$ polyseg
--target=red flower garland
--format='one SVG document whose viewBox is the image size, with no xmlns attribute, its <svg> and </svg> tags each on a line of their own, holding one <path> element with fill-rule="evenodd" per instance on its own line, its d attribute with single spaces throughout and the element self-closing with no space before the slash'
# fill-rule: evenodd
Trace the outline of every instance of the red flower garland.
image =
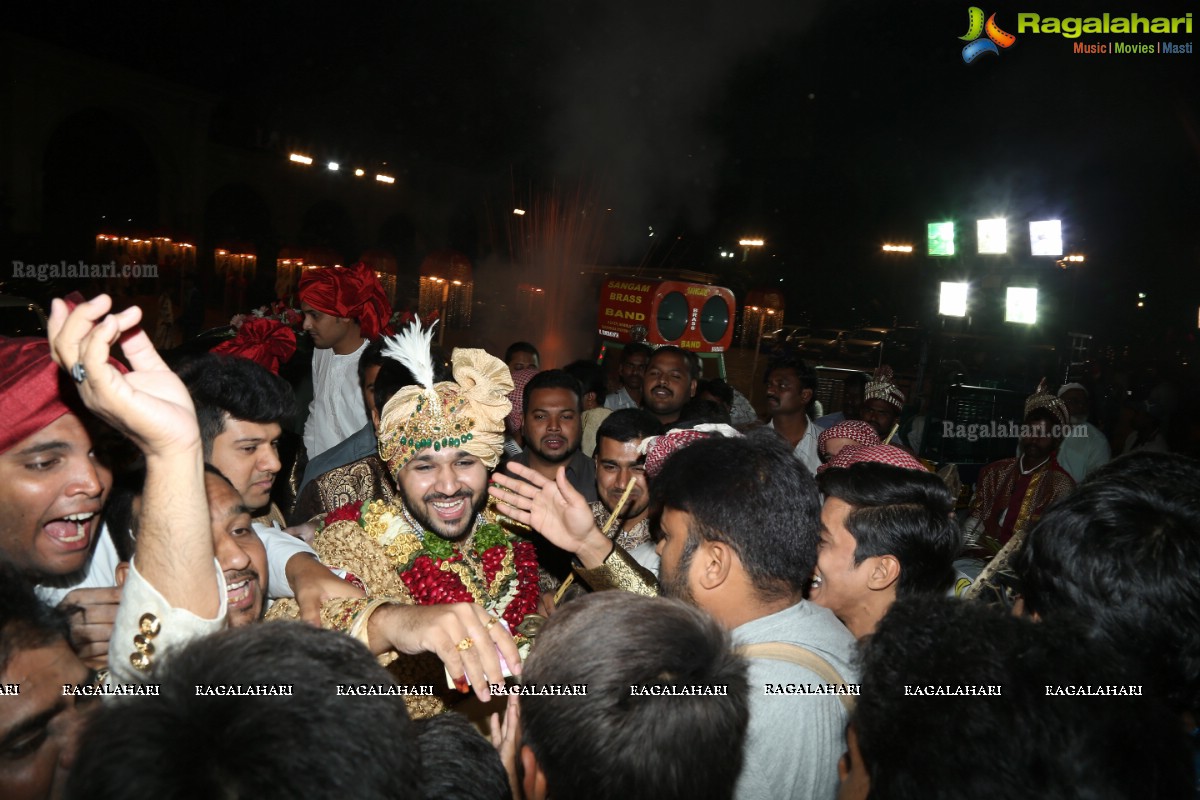
<svg viewBox="0 0 1200 800">
<path fill-rule="evenodd" d="M 535 613 L 540 596 L 538 564 L 536 550 L 531 542 L 517 538 L 493 522 L 481 528 L 476 534 L 490 543 L 502 537 L 506 540 L 503 544 L 495 544 L 479 553 L 487 586 L 491 585 L 502 567 L 508 548 L 512 549 L 514 573 L 512 580 L 517 580 L 517 592 L 501 615 L 513 632 L 529 613 Z M 457 546 L 427 532 L 423 552 L 415 556 L 408 567 L 400 571 L 399 576 L 416 603 L 422 605 L 475 602 L 473 596 L 455 571 L 441 568 L 443 563 L 462 563 L 464 556 Z M 325 526 L 341 521 L 351 521 L 363 525 L 363 505 L 362 501 L 346 504 L 327 514 L 324 520 Z M 508 593 L 509 587 L 505 587 L 504 595 Z"/>
</svg>

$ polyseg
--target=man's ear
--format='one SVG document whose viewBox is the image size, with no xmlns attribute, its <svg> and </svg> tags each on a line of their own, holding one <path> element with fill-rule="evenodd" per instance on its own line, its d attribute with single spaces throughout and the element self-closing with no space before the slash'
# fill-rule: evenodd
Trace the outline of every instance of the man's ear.
<svg viewBox="0 0 1200 800">
<path fill-rule="evenodd" d="M 868 588 L 874 591 L 881 591 L 894 586 L 899 582 L 901 568 L 897 558 L 892 555 L 883 555 L 871 558 L 867 581 Z"/>
<path fill-rule="evenodd" d="M 739 563 L 736 555 L 730 547 L 724 543 L 716 541 L 702 541 L 693 556 L 691 569 L 697 572 L 696 580 L 703 589 L 711 590 L 719 587 L 729 578 L 735 566 Z"/>
<path fill-rule="evenodd" d="M 532 749 L 527 745 L 522 745 L 519 754 L 521 773 L 522 790 L 525 800 L 544 800 L 548 795 L 548 790 L 545 774 L 537 761 Z"/>
<path fill-rule="evenodd" d="M 814 396 L 814 393 L 812 389 L 803 389 L 800 396 L 801 400 L 801 404 L 807 406 L 812 400 Z"/>
</svg>

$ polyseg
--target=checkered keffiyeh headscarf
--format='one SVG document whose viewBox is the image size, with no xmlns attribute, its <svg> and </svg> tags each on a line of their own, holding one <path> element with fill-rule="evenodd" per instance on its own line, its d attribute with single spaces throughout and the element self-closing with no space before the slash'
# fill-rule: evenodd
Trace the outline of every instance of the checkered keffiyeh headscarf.
<svg viewBox="0 0 1200 800">
<path fill-rule="evenodd" d="M 535 368 L 527 368 L 511 372 L 513 388 L 508 396 L 512 406 L 511 410 L 507 417 L 508 430 L 514 434 L 523 428 L 523 406 L 525 386 L 539 371 Z"/>
<path fill-rule="evenodd" d="M 827 453 L 827 443 L 834 439 L 848 439 L 860 445 L 867 446 L 877 445 L 881 443 L 878 435 L 874 428 L 867 422 L 859 420 L 846 420 L 832 426 L 821 433 L 818 437 L 818 451 L 820 456 L 824 457 Z"/>
<path fill-rule="evenodd" d="M 866 462 L 882 463 L 902 468 L 924 471 L 928 471 L 926 467 L 917 459 L 905 451 L 895 446 L 879 444 L 870 446 L 854 445 L 847 446 L 826 464 L 820 466 L 817 472 L 822 472 L 826 469 L 848 467 L 855 463 Z"/>
<path fill-rule="evenodd" d="M 717 436 L 741 436 L 738 432 L 730 426 L 722 424 L 703 424 L 689 429 L 674 429 L 662 435 L 647 437 L 639 443 L 638 452 L 646 455 L 644 468 L 647 479 L 652 480 L 660 473 L 667 459 L 677 451 L 697 441 Z"/>
<path fill-rule="evenodd" d="M 896 385 L 893 380 L 893 370 L 888 366 L 882 366 L 877 369 L 874 378 L 866 383 L 864 393 L 864 400 L 880 399 L 892 405 L 898 413 L 902 411 L 905 400 L 905 396 Z"/>
</svg>

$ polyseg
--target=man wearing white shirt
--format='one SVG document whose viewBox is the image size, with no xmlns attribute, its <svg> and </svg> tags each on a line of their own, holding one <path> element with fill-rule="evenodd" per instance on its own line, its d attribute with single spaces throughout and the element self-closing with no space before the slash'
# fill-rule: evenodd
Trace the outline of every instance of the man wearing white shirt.
<svg viewBox="0 0 1200 800">
<path fill-rule="evenodd" d="M 653 351 L 649 346 L 639 342 L 633 342 L 623 348 L 618 374 L 621 384 L 617 392 L 609 393 L 604 400 L 604 407 L 614 411 L 629 408 L 637 408 L 641 405 L 643 388 L 643 377 Z"/>
<path fill-rule="evenodd" d="M 1105 434 L 1088 421 L 1089 397 L 1086 387 L 1079 383 L 1068 383 L 1059 388 L 1058 395 L 1070 413 L 1072 427 L 1069 435 L 1065 437 L 1056 458 L 1061 466 L 1079 485 L 1092 471 L 1111 460 L 1111 449 Z"/>
<path fill-rule="evenodd" d="M 766 377 L 766 403 L 770 420 L 767 424 L 792 446 L 793 455 L 814 475 L 821 464 L 818 449 L 818 438 L 822 430 L 808 415 L 815 395 L 816 382 L 815 373 L 800 359 L 789 355 L 771 362 Z"/>
<path fill-rule="evenodd" d="M 304 431 L 304 442 L 310 459 L 340 443 L 364 427 L 368 421 L 362 401 L 357 378 L 359 357 L 369 341 L 378 337 L 387 327 L 391 314 L 391 306 L 377 277 L 364 263 L 347 268 L 333 267 L 307 271 L 300 279 L 299 294 L 304 320 L 304 330 L 310 335 L 315 349 L 312 364 L 313 397 Z"/>
</svg>

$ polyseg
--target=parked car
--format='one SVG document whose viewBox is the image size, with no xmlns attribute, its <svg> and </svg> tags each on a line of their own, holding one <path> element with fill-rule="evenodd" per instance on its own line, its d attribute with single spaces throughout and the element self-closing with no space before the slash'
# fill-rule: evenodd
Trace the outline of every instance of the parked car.
<svg viewBox="0 0 1200 800">
<path fill-rule="evenodd" d="M 809 335 L 798 340 L 798 350 L 801 354 L 812 357 L 827 358 L 836 356 L 840 353 L 842 344 L 847 332 L 845 329 L 829 328 L 814 329 Z"/>
<path fill-rule="evenodd" d="M 763 335 L 760 345 L 760 352 L 768 354 L 793 351 L 797 349 L 799 341 L 811 333 L 811 329 L 806 326 L 792 325 L 786 325 L 781 328 Z"/>
<path fill-rule="evenodd" d="M 846 334 L 841 345 L 841 354 L 846 360 L 858 363 L 876 365 L 880 363 L 883 344 L 890 329 L 886 328 L 860 328 Z"/>
<path fill-rule="evenodd" d="M 40 337 L 47 335 L 47 317 L 41 306 L 28 298 L 10 295 L 0 295 L 0 335 L 8 337 L 26 337 L 33 336 Z"/>
<path fill-rule="evenodd" d="M 841 351 L 842 356 L 847 360 L 867 365 L 887 364 L 896 367 L 910 367 L 915 365 L 920 355 L 925 333 L 923 329 L 908 327 L 890 328 L 859 328 L 845 335 Z"/>
</svg>

